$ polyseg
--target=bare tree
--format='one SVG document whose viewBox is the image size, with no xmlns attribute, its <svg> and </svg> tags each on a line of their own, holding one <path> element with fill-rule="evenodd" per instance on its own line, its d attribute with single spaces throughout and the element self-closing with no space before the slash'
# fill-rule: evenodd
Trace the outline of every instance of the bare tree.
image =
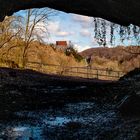
<svg viewBox="0 0 140 140">
<path fill-rule="evenodd" d="M 44 9 L 30 9 L 26 11 L 26 16 L 24 18 L 26 22 L 25 23 L 24 29 L 23 32 L 24 44 L 22 50 L 23 48 L 22 53 L 22 64 L 24 68 L 25 65 L 27 60 L 27 56 L 30 46 L 31 48 L 31 43 L 36 40 L 39 41 L 43 41 L 43 38 L 42 33 L 46 38 L 48 34 L 47 28 L 47 24 L 50 16 L 54 16 L 56 14 L 54 10 L 46 8 L 42 8 Z"/>
<path fill-rule="evenodd" d="M 21 25 L 20 27 L 21 23 L 20 25 L 21 21 L 21 17 L 17 16 L 13 16 L 11 17 L 6 17 L 4 21 L 0 23 L 0 49 L 6 46 L 17 37 L 21 30 Z"/>
<path fill-rule="evenodd" d="M 23 19 L 19 16 L 13 16 L 9 17 L 6 17 L 4 21 L 2 22 L 0 22 L 0 53 L 1 51 L 0 55 L 0 59 L 3 64 L 8 62 L 11 63 L 9 62 L 13 63 L 11 59 L 8 60 L 8 52 L 14 48 L 17 47 L 17 39 L 22 29 L 21 22 L 22 24 L 21 19 Z"/>
</svg>

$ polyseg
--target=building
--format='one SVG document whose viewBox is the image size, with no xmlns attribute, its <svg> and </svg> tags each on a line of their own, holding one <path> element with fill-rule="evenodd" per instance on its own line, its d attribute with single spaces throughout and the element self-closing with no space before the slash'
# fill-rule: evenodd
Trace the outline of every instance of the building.
<svg viewBox="0 0 140 140">
<path fill-rule="evenodd" d="M 56 49 L 63 51 L 65 51 L 67 49 L 68 45 L 67 41 L 56 41 Z"/>
</svg>

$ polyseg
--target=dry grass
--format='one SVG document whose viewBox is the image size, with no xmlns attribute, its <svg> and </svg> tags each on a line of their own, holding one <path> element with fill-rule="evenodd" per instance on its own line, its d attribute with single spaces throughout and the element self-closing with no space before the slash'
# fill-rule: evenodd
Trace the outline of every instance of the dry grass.
<svg viewBox="0 0 140 140">
<path fill-rule="evenodd" d="M 33 42 L 28 50 L 27 56 L 26 59 L 27 62 L 36 62 L 45 64 L 60 65 L 60 67 L 58 71 L 63 71 L 64 67 L 77 66 L 83 66 L 85 65 L 84 61 L 78 62 L 72 55 L 68 56 L 66 56 L 64 52 L 56 50 L 54 50 L 51 46 L 38 43 L 39 42 Z M 6 47 L 0 50 L 1 55 L 0 57 L 2 61 L 1 61 L 0 65 L 3 66 L 10 67 L 10 64 L 8 64 L 8 61 L 13 61 L 21 67 L 22 63 L 22 47 L 17 47 L 10 50 L 8 54 L 8 51 L 9 47 Z M 53 69 L 55 68 L 50 68 L 49 71 L 54 72 L 52 71 L 57 71 Z M 44 67 L 42 67 L 43 71 L 45 71 L 47 69 L 44 65 Z M 40 67 L 41 66 L 38 66 L 38 70 Z"/>
<path fill-rule="evenodd" d="M 26 68 L 28 68 L 46 73 L 54 74 L 63 75 L 77 76 L 87 78 L 96 78 L 105 79 L 108 77 L 100 76 L 102 77 L 97 76 L 97 73 L 100 75 L 105 75 L 109 74 L 105 71 L 97 72 L 96 70 L 97 69 L 105 69 L 103 70 L 109 69 L 115 71 L 121 71 L 122 69 L 123 68 L 119 66 L 117 61 L 115 60 L 110 60 L 105 58 L 101 58 L 97 56 L 94 57 L 94 61 L 91 62 L 91 66 L 94 70 L 88 69 L 87 70 L 86 65 L 87 65 L 84 59 L 80 61 L 80 62 L 75 59 L 73 55 L 71 55 L 67 56 L 63 51 L 60 51 L 48 45 L 45 45 L 38 42 L 33 42 L 28 50 L 27 56 L 26 58 L 26 62 L 36 62 L 40 64 L 32 64 L 27 63 L 26 66 Z M 7 47 L 0 50 L 4 55 L 1 55 L 1 66 L 8 67 L 17 68 L 16 65 L 18 65 L 18 67 L 22 67 L 22 47 L 19 47 L 13 48 L 7 55 L 8 47 Z M 82 69 L 77 69 L 77 68 L 70 70 L 72 69 L 67 67 L 86 67 Z M 15 66 L 13 66 L 13 61 L 14 63 Z M 110 74 L 114 75 L 113 73 Z M 41 65 L 41 64 L 43 64 L 45 65 Z"/>
</svg>

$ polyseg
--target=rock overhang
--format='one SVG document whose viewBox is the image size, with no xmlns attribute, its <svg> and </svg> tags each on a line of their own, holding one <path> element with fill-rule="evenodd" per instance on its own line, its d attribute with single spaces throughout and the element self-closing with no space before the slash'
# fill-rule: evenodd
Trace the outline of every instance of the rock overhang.
<svg viewBox="0 0 140 140">
<path fill-rule="evenodd" d="M 11 15 L 15 12 L 20 11 L 18 10 L 23 10 L 31 8 L 40 8 L 47 7 L 58 10 L 63 11 L 68 13 L 72 13 L 89 16 L 94 17 L 100 17 L 107 20 L 111 21 L 118 24 L 127 26 L 130 24 L 132 24 L 140 26 L 140 16 L 139 12 L 140 8 L 140 1 L 138 0 L 87 0 L 74 0 L 76 1 L 70 0 L 24 0 L 16 0 L 18 1 L 12 0 L 0 0 L 0 21 L 2 21 L 6 15 Z"/>
</svg>

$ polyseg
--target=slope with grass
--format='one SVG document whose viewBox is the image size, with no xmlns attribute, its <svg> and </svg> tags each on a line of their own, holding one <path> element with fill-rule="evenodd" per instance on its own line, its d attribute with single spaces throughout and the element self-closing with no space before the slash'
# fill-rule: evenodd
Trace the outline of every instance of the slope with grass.
<svg viewBox="0 0 140 140">
<path fill-rule="evenodd" d="M 79 61 L 73 54 L 70 55 L 66 55 L 65 51 L 61 51 L 58 49 L 53 47 L 53 46 L 40 43 L 36 41 L 35 41 L 31 43 L 27 51 L 26 59 L 26 63 L 31 62 L 36 62 L 40 63 L 47 64 L 59 65 L 63 67 L 66 66 L 81 66 L 85 65 L 83 60 Z M 24 42 L 20 42 L 20 44 L 18 46 L 11 49 L 7 45 L 7 47 L 0 49 L 0 54 L 1 54 L 0 58 L 1 62 L 1 66 L 4 66 L 11 67 L 11 62 L 13 62 L 19 66 L 20 68 L 22 65 L 22 59 L 23 48 Z M 10 51 L 8 50 L 10 49 Z"/>
<path fill-rule="evenodd" d="M 130 46 L 126 47 L 122 46 L 116 46 L 118 47 L 110 48 L 106 47 L 92 48 L 86 50 L 80 53 L 83 57 L 90 56 L 92 57 L 92 60 L 91 65 L 97 67 L 106 68 L 110 68 L 114 70 L 120 70 L 126 72 L 130 71 L 135 68 L 139 68 L 140 66 L 140 47 L 138 46 Z"/>
</svg>

